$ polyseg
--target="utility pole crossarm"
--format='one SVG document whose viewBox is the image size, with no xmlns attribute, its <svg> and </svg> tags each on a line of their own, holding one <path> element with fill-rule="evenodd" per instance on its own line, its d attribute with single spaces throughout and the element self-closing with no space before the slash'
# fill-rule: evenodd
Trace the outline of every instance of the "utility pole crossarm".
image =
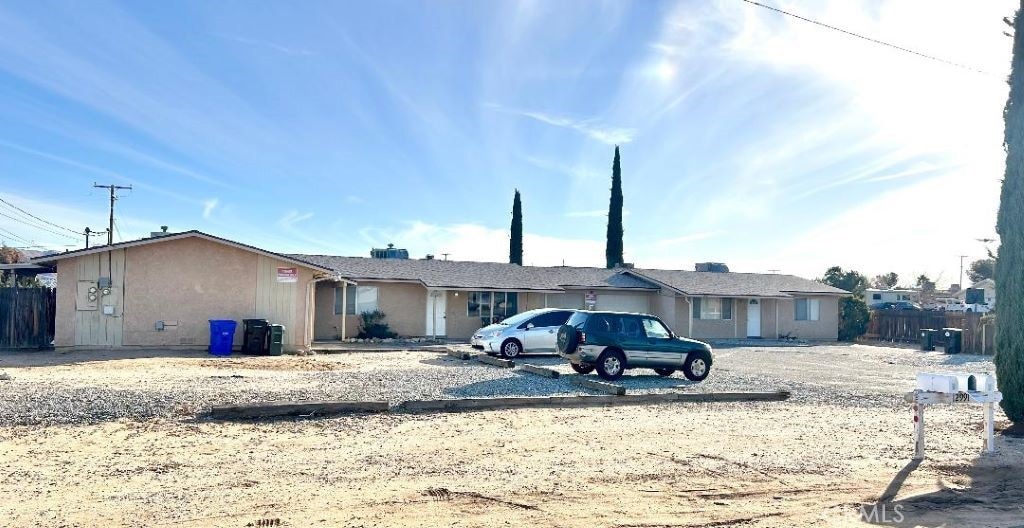
<svg viewBox="0 0 1024 528">
<path fill-rule="evenodd" d="M 132 190 L 132 185 L 122 186 L 112 184 L 106 185 L 101 185 L 94 182 L 93 188 L 99 188 L 108 189 L 110 194 L 110 204 L 109 223 L 107 231 L 108 237 L 108 245 L 113 245 L 114 221 L 114 204 L 117 199 L 116 192 L 118 190 Z"/>
</svg>

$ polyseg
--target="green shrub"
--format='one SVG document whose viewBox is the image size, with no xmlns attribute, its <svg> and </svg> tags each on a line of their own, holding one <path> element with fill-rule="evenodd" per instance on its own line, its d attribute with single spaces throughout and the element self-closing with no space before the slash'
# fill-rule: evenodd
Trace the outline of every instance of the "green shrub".
<svg viewBox="0 0 1024 528">
<path fill-rule="evenodd" d="M 379 309 L 361 313 L 360 316 L 361 321 L 360 330 L 357 337 L 362 339 L 379 338 L 393 338 L 398 337 L 396 333 L 390 330 L 389 326 L 384 321 L 387 315 Z"/>
<path fill-rule="evenodd" d="M 862 299 L 855 297 L 845 297 L 840 300 L 839 307 L 839 326 L 838 339 L 841 341 L 854 341 L 858 337 L 866 333 L 870 317 L 870 313 L 866 304 Z"/>
</svg>

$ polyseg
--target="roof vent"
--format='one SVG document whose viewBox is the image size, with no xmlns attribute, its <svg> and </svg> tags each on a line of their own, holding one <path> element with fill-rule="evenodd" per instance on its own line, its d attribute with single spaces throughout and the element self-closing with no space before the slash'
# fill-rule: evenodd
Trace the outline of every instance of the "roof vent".
<svg viewBox="0 0 1024 528">
<path fill-rule="evenodd" d="M 165 236 L 173 234 L 168 232 L 168 226 L 164 225 L 162 225 L 161 227 L 160 225 L 161 231 L 155 232 L 151 232 L 150 234 L 151 238 L 155 238 Z"/>
<path fill-rule="evenodd" d="M 427 260 L 434 260 L 434 255 L 432 254 L 427 254 L 424 259 Z"/>
<path fill-rule="evenodd" d="M 715 262 L 703 262 L 701 263 L 696 263 L 695 267 L 695 271 L 700 272 L 706 272 L 725 273 L 729 272 L 729 268 L 725 263 Z"/>
</svg>

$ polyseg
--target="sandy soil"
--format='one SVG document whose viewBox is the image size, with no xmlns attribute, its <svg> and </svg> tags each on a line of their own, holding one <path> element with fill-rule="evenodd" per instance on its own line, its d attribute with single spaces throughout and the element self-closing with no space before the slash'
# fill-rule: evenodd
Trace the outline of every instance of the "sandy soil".
<svg viewBox="0 0 1024 528">
<path fill-rule="evenodd" d="M 911 414 L 904 405 L 861 405 L 799 401 L 755 404 L 690 404 L 574 410 L 525 410 L 456 414 L 357 416 L 320 420 L 261 423 L 216 423 L 193 418 L 106 422 L 89 425 L 0 427 L 0 526 L 255 526 L 276 521 L 283 526 L 606 526 L 611 527 L 714 526 L 843 526 L 864 524 L 864 513 L 873 524 L 901 526 L 1018 526 L 1024 523 L 1024 440 L 999 436 L 996 456 L 979 457 L 981 412 L 976 408 L 930 408 L 928 460 L 911 465 Z M 821 363 L 835 368 L 845 393 L 860 384 L 866 393 L 884 392 L 896 384 L 862 362 L 915 366 L 915 351 L 868 350 L 844 358 L 827 358 L 828 348 L 802 351 L 801 364 Z M 40 377 L 49 369 L 71 369 L 85 376 L 92 367 L 116 370 L 117 361 L 32 366 Z M 320 357 L 310 367 L 305 358 L 267 358 L 267 367 L 320 368 Z M 190 358 L 148 358 L 156 369 L 185 370 Z M 363 368 L 367 363 L 345 366 L 353 357 L 324 360 L 343 368 Z M 814 375 L 793 374 L 799 384 L 810 384 Z"/>
</svg>

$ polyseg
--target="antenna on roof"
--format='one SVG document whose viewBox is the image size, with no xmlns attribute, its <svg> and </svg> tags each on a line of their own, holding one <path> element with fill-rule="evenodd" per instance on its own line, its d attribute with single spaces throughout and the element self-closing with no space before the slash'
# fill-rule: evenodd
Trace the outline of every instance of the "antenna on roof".
<svg viewBox="0 0 1024 528">
<path fill-rule="evenodd" d="M 450 254 L 451 253 L 442 253 L 443 256 L 445 261 L 447 261 Z"/>
</svg>

